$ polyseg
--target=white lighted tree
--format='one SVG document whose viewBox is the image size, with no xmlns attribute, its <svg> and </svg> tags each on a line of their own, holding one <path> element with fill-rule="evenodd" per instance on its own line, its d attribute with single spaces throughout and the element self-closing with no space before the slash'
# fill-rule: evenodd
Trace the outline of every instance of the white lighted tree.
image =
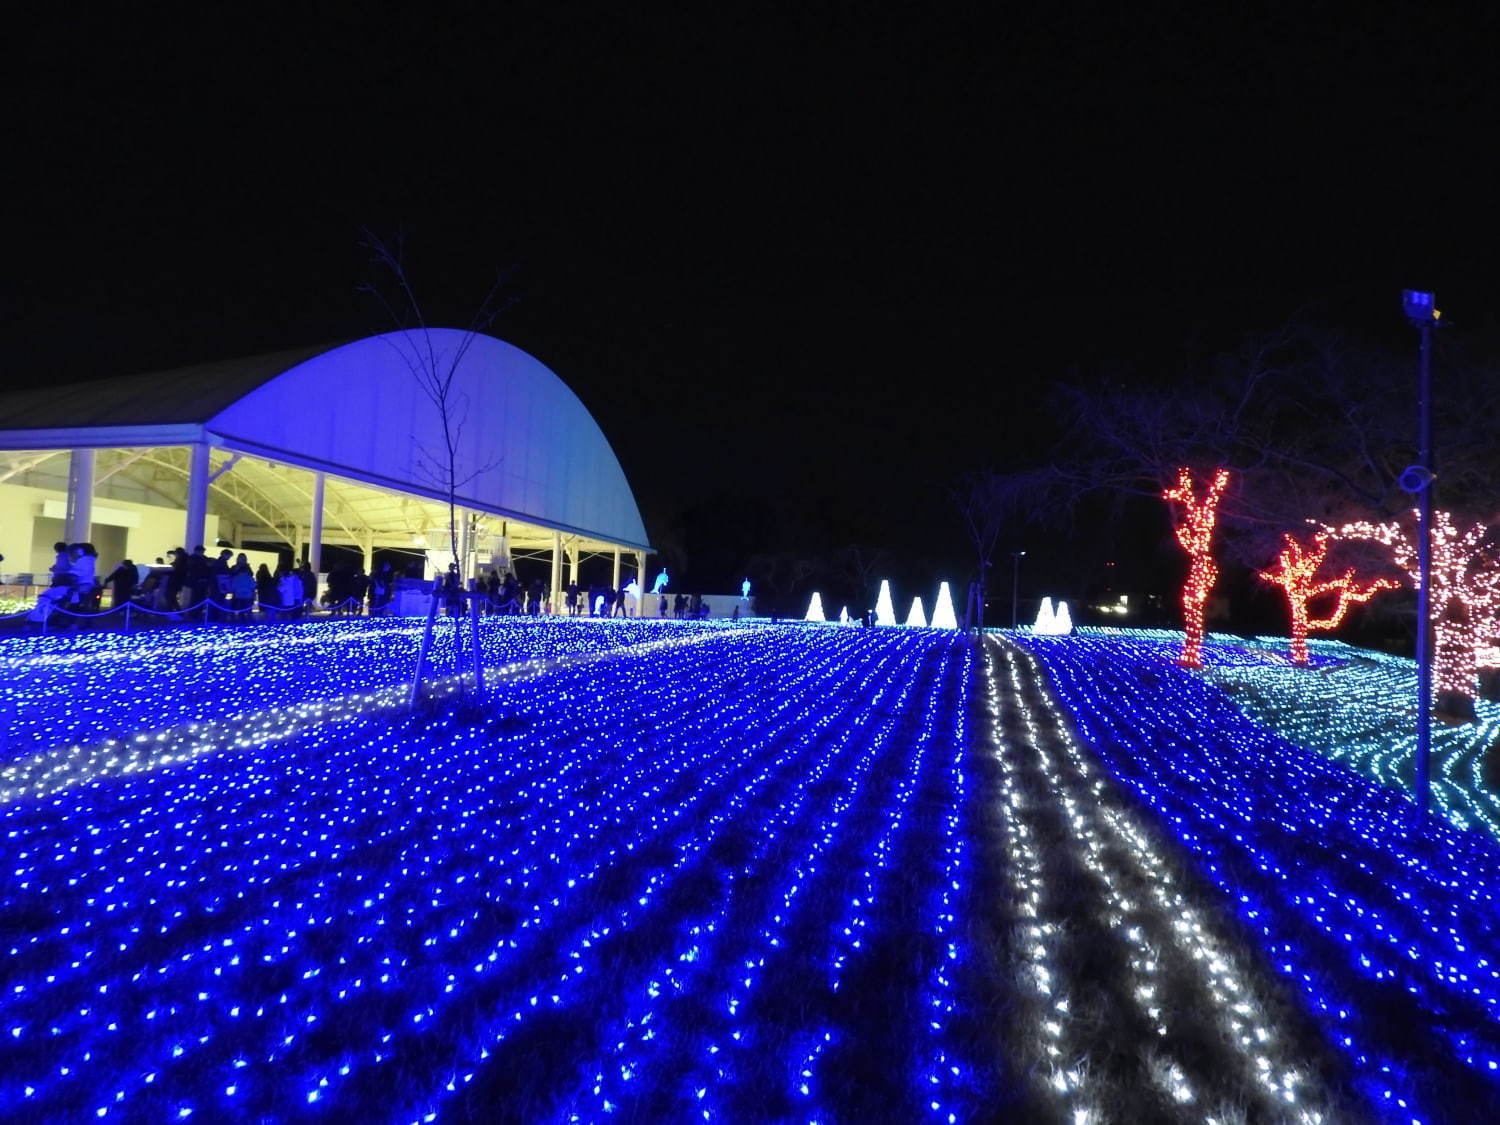
<svg viewBox="0 0 1500 1125">
<path fill-rule="evenodd" d="M 1479 653 L 1493 634 L 1500 611 L 1500 567 L 1495 566 L 1490 526 L 1477 522 L 1460 534 L 1449 511 L 1434 512 L 1432 551 L 1431 627 L 1434 639 L 1434 679 L 1438 710 L 1453 717 L 1472 719 Z M 1348 540 L 1369 540 L 1391 547 L 1395 563 L 1416 587 L 1420 585 L 1417 532 L 1394 520 L 1385 523 L 1353 522 L 1332 530 L 1335 537 Z"/>
</svg>

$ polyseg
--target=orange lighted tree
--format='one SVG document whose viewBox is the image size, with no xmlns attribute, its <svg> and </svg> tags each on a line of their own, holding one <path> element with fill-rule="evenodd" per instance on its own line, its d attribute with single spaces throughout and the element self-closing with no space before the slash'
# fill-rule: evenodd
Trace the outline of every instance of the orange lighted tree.
<svg viewBox="0 0 1500 1125">
<path fill-rule="evenodd" d="M 1185 641 L 1179 663 L 1187 667 L 1200 667 L 1206 600 L 1218 576 L 1218 569 L 1210 551 L 1219 502 L 1229 479 L 1228 469 L 1219 468 L 1201 498 L 1197 497 L 1189 468 L 1180 468 L 1176 486 L 1162 493 L 1165 500 L 1183 505 L 1183 514 L 1174 526 L 1177 540 L 1190 557 L 1190 570 L 1182 592 L 1185 627 Z"/>
<path fill-rule="evenodd" d="M 1339 626 L 1352 605 L 1366 602 L 1379 590 L 1395 588 L 1397 584 L 1387 579 L 1376 579 L 1367 586 L 1361 586 L 1355 579 L 1352 568 L 1340 576 L 1321 582 L 1313 580 L 1326 559 L 1329 547 L 1329 534 L 1320 533 L 1315 536 L 1311 548 L 1304 548 L 1290 533 L 1284 536 L 1284 546 L 1277 560 L 1278 569 L 1261 571 L 1259 577 L 1282 587 L 1288 599 L 1291 622 L 1291 652 L 1294 665 L 1308 664 L 1307 634 L 1309 630 L 1329 630 Z M 1314 599 L 1331 593 L 1337 593 L 1337 601 L 1325 618 L 1312 617 L 1310 606 Z"/>
</svg>

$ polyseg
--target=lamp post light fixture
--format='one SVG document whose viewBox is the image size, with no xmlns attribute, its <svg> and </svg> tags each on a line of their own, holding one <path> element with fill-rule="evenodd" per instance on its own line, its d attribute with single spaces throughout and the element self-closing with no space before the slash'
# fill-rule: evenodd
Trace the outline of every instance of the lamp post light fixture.
<svg viewBox="0 0 1500 1125">
<path fill-rule="evenodd" d="M 1417 721 L 1413 787 L 1417 806 L 1425 811 L 1429 806 L 1432 691 L 1431 572 L 1433 505 L 1433 460 L 1431 446 L 1431 397 L 1430 360 L 1432 333 L 1441 316 L 1432 293 L 1407 290 L 1402 295 L 1404 313 L 1419 332 L 1418 396 L 1419 418 L 1418 462 L 1402 475 L 1402 486 L 1416 493 L 1419 501 L 1418 556 L 1419 573 L 1417 607 L 1416 658 L 1418 669 Z"/>
<path fill-rule="evenodd" d="M 1026 550 L 1012 552 L 1013 562 L 1012 618 L 1012 629 L 1015 630 L 1018 626 L 1018 585 L 1020 560 L 1026 555 Z"/>
</svg>

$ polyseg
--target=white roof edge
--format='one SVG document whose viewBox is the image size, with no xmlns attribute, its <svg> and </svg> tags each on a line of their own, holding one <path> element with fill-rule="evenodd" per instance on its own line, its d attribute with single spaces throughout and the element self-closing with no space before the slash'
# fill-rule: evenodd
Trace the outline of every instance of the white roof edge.
<svg viewBox="0 0 1500 1125">
<path fill-rule="evenodd" d="M 35 429 L 0 429 L 0 450 L 27 450 L 72 449 L 183 445 L 205 440 L 205 427 L 197 422 L 183 424 Z"/>
</svg>

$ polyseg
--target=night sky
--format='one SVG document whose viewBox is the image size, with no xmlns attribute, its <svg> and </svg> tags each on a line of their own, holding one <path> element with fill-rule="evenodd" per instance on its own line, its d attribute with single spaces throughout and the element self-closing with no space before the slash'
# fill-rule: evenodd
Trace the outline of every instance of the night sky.
<svg viewBox="0 0 1500 1125">
<path fill-rule="evenodd" d="M 370 276 L 358 228 L 405 236 L 410 269 L 433 322 L 463 324 L 499 269 L 511 302 L 492 330 L 546 361 L 588 404 L 617 451 L 655 536 L 693 508 L 773 522 L 784 507 L 816 511 L 828 537 L 894 546 L 906 561 L 956 571 L 964 540 L 944 494 L 964 469 L 1018 467 L 1049 455 L 1046 388 L 1060 377 L 1188 378 L 1200 357 L 1301 310 L 1359 332 L 1400 334 L 1399 289 L 1432 287 L 1457 323 L 1491 326 L 1497 306 L 1492 29 L 1440 21 L 1429 7 L 1365 13 L 1356 25 L 1312 4 L 1294 19 L 1095 5 L 969 17 L 924 6 L 742 7 L 638 13 L 545 5 L 321 18 L 109 22 L 73 8 L 8 27 L 4 375 L 10 386 L 102 377 L 356 337 L 392 327 L 358 285 Z"/>
</svg>

